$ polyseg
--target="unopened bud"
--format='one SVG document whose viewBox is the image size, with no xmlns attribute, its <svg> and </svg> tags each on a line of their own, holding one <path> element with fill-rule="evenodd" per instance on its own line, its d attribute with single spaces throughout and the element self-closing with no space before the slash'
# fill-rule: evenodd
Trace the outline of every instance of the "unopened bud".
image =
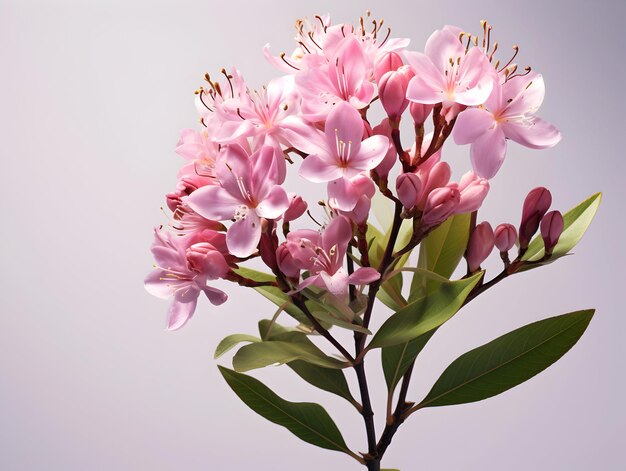
<svg viewBox="0 0 626 471">
<path fill-rule="evenodd" d="M 274 251 L 274 241 L 272 235 L 265 232 L 263 232 L 260 239 L 260 244 L 259 246 L 261 258 L 263 261 L 270 269 L 275 270 L 278 266 L 276 260 L 276 255 Z"/>
<path fill-rule="evenodd" d="M 419 177 L 413 173 L 401 173 L 396 180 L 396 189 L 398 198 L 406 209 L 410 210 L 417 204 L 421 196 L 423 185 Z"/>
<path fill-rule="evenodd" d="M 495 244 L 498 249 L 501 253 L 507 253 L 514 246 L 517 239 L 517 229 L 511 224 L 505 223 L 497 226 L 494 232 Z"/>
<path fill-rule="evenodd" d="M 285 212 L 283 217 L 284 222 L 289 222 L 294 220 L 300 217 L 306 211 L 308 207 L 307 203 L 303 200 L 301 196 L 297 195 L 290 195 L 290 201 L 289 206 Z"/>
<path fill-rule="evenodd" d="M 187 250 L 186 254 L 188 265 L 191 270 L 204 275 L 210 280 L 223 278 L 230 270 L 226 261 L 222 253 L 217 250 L 213 245 L 207 242 L 201 242 L 190 246 Z"/>
<path fill-rule="evenodd" d="M 491 225 L 487 222 L 482 222 L 476 226 L 471 235 L 468 245 L 467 254 L 466 254 L 469 272 L 473 273 L 480 269 L 481 264 L 489 255 L 493 249 L 494 245 L 494 233 Z"/>
<path fill-rule="evenodd" d="M 278 265 L 282 273 L 284 273 L 288 278 L 292 278 L 294 279 L 299 278 L 300 270 L 296 265 L 294 260 L 285 243 L 279 245 L 276 252 L 276 257 Z"/>
<path fill-rule="evenodd" d="M 395 71 L 391 71 L 384 74 L 378 82 L 378 90 L 380 101 L 391 120 L 398 121 L 400 117 L 410 103 L 406 98 L 406 91 L 410 80 L 414 74 L 412 70 L 408 66 L 404 66 Z"/>
<path fill-rule="evenodd" d="M 422 220 L 423 224 L 428 228 L 433 227 L 445 221 L 449 216 L 453 214 L 460 201 L 460 193 L 454 185 L 441 188 L 437 188 L 429 193 L 426 199 Z"/>
<path fill-rule="evenodd" d="M 552 254 L 552 251 L 558 242 L 559 238 L 563 231 L 564 227 L 564 222 L 562 214 L 558 211 L 552 211 L 544 215 L 541 221 L 540 228 L 541 234 L 544 242 L 545 250 L 545 254 L 548 256 Z"/>
<path fill-rule="evenodd" d="M 459 183 L 459 190 L 461 194 L 461 201 L 455 212 L 459 214 L 476 211 L 480 208 L 490 188 L 488 180 L 480 178 L 471 171 L 463 176 Z"/>
<path fill-rule="evenodd" d="M 423 188 L 422 198 L 417 208 L 423 209 L 426 203 L 426 199 L 431 192 L 437 188 L 441 188 L 447 185 L 451 176 L 451 168 L 447 162 L 437 162 L 429 171 L 421 173 L 420 178 L 424 184 Z"/>
<path fill-rule="evenodd" d="M 519 229 L 519 234 L 520 250 L 524 251 L 527 247 L 532 237 L 539 229 L 540 221 L 549 208 L 552 201 L 551 193 L 545 187 L 539 187 L 530 191 L 524 202 L 522 217 Z"/>
<path fill-rule="evenodd" d="M 409 106 L 409 111 L 415 123 L 416 124 L 421 125 L 425 122 L 432 111 L 434 106 L 432 105 L 426 105 L 418 103 L 411 102 Z"/>
<path fill-rule="evenodd" d="M 374 75 L 377 83 L 379 82 L 383 75 L 391 71 L 395 71 L 404 65 L 401 56 L 394 52 L 388 52 L 378 59 L 374 67 Z"/>
<path fill-rule="evenodd" d="M 391 126 L 387 117 L 381 121 L 382 122 L 372 129 L 373 135 L 381 135 L 387 137 L 389 141 L 389 146 L 386 154 L 384 158 L 374 170 L 379 177 L 386 179 L 390 171 L 397 161 L 397 153 L 391 137 Z"/>
</svg>

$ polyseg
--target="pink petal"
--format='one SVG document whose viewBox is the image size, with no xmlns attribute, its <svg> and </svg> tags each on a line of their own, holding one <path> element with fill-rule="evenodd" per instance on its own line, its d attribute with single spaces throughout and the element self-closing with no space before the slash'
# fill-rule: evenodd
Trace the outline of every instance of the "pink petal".
<svg viewBox="0 0 626 471">
<path fill-rule="evenodd" d="M 407 52 L 405 55 L 407 62 L 412 68 L 416 75 L 410 81 L 407 90 L 407 99 L 418 103 L 427 104 L 435 104 L 443 101 L 443 90 L 446 88 L 441 71 L 437 69 L 430 59 L 425 54 L 414 52 Z"/>
<path fill-rule="evenodd" d="M 227 294 L 222 291 L 218 289 L 207 286 L 203 287 L 202 286 L 202 290 L 213 305 L 220 305 L 224 303 L 228 298 Z"/>
<path fill-rule="evenodd" d="M 351 142 L 352 153 L 358 151 L 363 135 L 363 121 L 359 112 L 352 106 L 345 102 L 341 102 L 334 106 L 332 110 L 329 114 L 325 125 L 326 145 L 328 149 L 336 155 L 337 153 L 337 140 L 343 141 L 347 146 Z"/>
<path fill-rule="evenodd" d="M 489 179 L 494 177 L 502 164 L 506 153 L 506 140 L 501 127 L 497 126 L 486 132 L 471 145 L 470 152 L 471 161 L 475 172 L 478 176 Z"/>
<path fill-rule="evenodd" d="M 188 289 L 178 291 L 169 309 L 167 316 L 167 330 L 175 330 L 181 328 L 194 314 L 197 304 L 197 299 L 200 292 L 196 289 L 191 287 Z"/>
<path fill-rule="evenodd" d="M 460 104 L 468 106 L 476 106 L 485 103 L 489 97 L 493 88 L 494 79 L 496 78 L 495 71 L 491 66 L 482 50 L 478 48 L 472 48 L 462 60 L 460 65 L 459 74 L 461 78 L 458 83 L 455 93 L 455 101 Z"/>
<path fill-rule="evenodd" d="M 461 145 L 473 143 L 477 139 L 484 134 L 487 130 L 495 125 L 495 121 L 493 115 L 489 112 L 483 109 L 475 108 L 469 108 L 459 114 L 455 125 L 453 129 L 453 136 L 455 143 Z"/>
<path fill-rule="evenodd" d="M 256 208 L 256 211 L 259 216 L 269 219 L 275 219 L 281 216 L 286 211 L 289 206 L 289 198 L 284 188 L 277 185 L 272 188 L 263 201 L 260 202 Z"/>
<path fill-rule="evenodd" d="M 521 123 L 517 123 L 513 121 L 505 122 L 502 126 L 505 134 L 509 138 L 524 146 L 535 149 L 541 149 L 553 147 L 561 140 L 561 134 L 555 126 L 548 122 L 538 117 L 533 117 Z"/>
<path fill-rule="evenodd" d="M 268 145 L 264 145 L 256 152 L 251 157 L 252 169 L 251 174 L 252 186 L 251 190 L 253 198 L 259 200 L 263 200 L 269 192 L 279 181 L 277 157 L 276 149 L 272 146 Z"/>
<path fill-rule="evenodd" d="M 164 280 L 168 272 L 160 269 L 155 269 L 150 272 L 144 281 L 144 287 L 151 295 L 161 299 L 166 299 L 170 298 L 175 290 L 175 287 L 169 281 Z"/>
<path fill-rule="evenodd" d="M 459 40 L 458 35 L 453 34 L 449 29 L 444 29 L 433 32 L 427 41 L 424 49 L 425 54 L 439 70 L 445 70 L 449 65 L 450 58 L 455 59 L 465 57 L 465 48 Z"/>
<path fill-rule="evenodd" d="M 328 253 L 330 253 L 332 248 L 335 247 L 347 246 L 348 242 L 352 237 L 352 226 L 346 217 L 342 216 L 334 217 L 322 233 L 321 242 L 322 249 Z"/>
<path fill-rule="evenodd" d="M 320 272 L 320 275 L 329 292 L 336 296 L 341 296 L 346 294 L 348 290 L 348 276 L 344 269 L 340 268 L 335 274 L 331 275 L 326 272 Z"/>
<path fill-rule="evenodd" d="M 312 154 L 327 153 L 328 149 L 326 143 L 326 138 L 324 133 L 301 119 L 294 116 L 289 116 L 282 121 L 281 125 L 286 138 L 292 146 L 305 153 Z"/>
<path fill-rule="evenodd" d="M 373 182 L 368 178 L 356 178 L 351 179 L 345 178 L 339 178 L 328 183 L 327 188 L 329 199 L 329 204 L 334 208 L 343 211 L 352 211 L 361 196 L 366 193 L 371 194 L 373 189 L 375 191 Z"/>
<path fill-rule="evenodd" d="M 241 195 L 241 184 L 249 190 L 251 189 L 250 168 L 250 161 L 249 156 L 245 149 L 237 144 L 231 144 L 226 147 L 217 160 L 215 172 L 221 186 L 239 200 Z"/>
<path fill-rule="evenodd" d="M 238 121 L 224 121 L 215 134 L 214 138 L 217 143 L 229 143 L 234 142 L 242 138 L 249 137 L 255 134 L 258 128 L 249 120 L 241 120 L 237 115 Z"/>
<path fill-rule="evenodd" d="M 195 212 L 208 219 L 215 220 L 224 220 L 233 218 L 236 208 L 243 204 L 239 199 L 234 198 L 230 193 L 220 186 L 211 185 L 200 188 L 187 197 L 186 202 Z"/>
<path fill-rule="evenodd" d="M 361 267 L 356 270 L 353 274 L 348 277 L 348 283 L 356 285 L 359 284 L 368 284 L 379 279 L 381 274 L 375 269 L 370 267 Z"/>
<path fill-rule="evenodd" d="M 327 182 L 342 177 L 342 171 L 335 162 L 330 161 L 317 154 L 310 154 L 300 166 L 300 175 L 304 178 L 314 183 Z"/>
<path fill-rule="evenodd" d="M 261 234 L 261 225 L 259 217 L 251 210 L 246 217 L 235 222 L 228 230 L 226 238 L 228 248 L 230 253 L 236 257 L 244 258 L 254 253 L 259 242 Z"/>
<path fill-rule="evenodd" d="M 350 167 L 360 171 L 371 170 L 381 163 L 385 157 L 389 148 L 389 140 L 387 137 L 380 135 L 375 135 L 368 138 L 361 143 L 360 148 L 357 153 L 351 156 L 349 162 Z"/>
<path fill-rule="evenodd" d="M 542 104 L 545 94 L 545 84 L 543 78 L 540 74 L 530 73 L 530 74 L 509 79 L 502 87 L 503 99 L 505 103 L 509 100 L 511 100 L 504 110 L 503 117 L 513 117 L 532 114 L 536 113 Z"/>
</svg>

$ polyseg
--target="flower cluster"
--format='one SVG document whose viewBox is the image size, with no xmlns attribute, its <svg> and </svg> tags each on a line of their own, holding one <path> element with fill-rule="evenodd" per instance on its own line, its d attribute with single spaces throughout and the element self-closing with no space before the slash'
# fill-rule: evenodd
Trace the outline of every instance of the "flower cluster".
<svg viewBox="0 0 626 471">
<path fill-rule="evenodd" d="M 295 297 L 314 287 L 342 299 L 368 285 L 382 283 L 387 269 L 396 263 L 399 256 L 411 251 L 431 231 L 454 215 L 477 212 L 489 191 L 489 182 L 502 166 L 508 140 L 536 149 L 554 146 L 560 139 L 559 131 L 536 115 L 545 94 L 542 76 L 528 69 L 520 74 L 514 56 L 505 63 L 495 59 L 497 44 L 491 42 L 491 26 L 485 23 L 479 36 L 449 25 L 431 34 L 423 53 L 408 50 L 409 40 L 392 38 L 381 22 L 373 21 L 371 27 L 332 23 L 328 17 L 316 17 L 313 22 L 297 22 L 296 50 L 290 55 L 273 56 L 268 45 L 263 53 L 283 74 L 258 90 L 250 89 L 239 70 L 222 71 L 219 81 L 205 75 L 206 84 L 195 92 L 202 128 L 183 130 L 175 152 L 187 161 L 179 171 L 177 187 L 165 197 L 173 215 L 169 230 L 157 229 L 152 249 L 157 265 L 146 281 L 146 288 L 156 296 L 174 298 L 168 317 L 168 328 L 180 328 L 192 315 L 201 291 L 216 305 L 224 302 L 227 294 L 206 284 L 219 278 L 252 287 L 268 283 Z M 401 220 L 412 221 L 413 234 L 404 248 L 394 253 L 392 246 L 375 267 L 369 261 L 368 222 L 372 200 L 377 191 L 394 204 Z M 547 253 L 555 246 L 564 223 L 559 212 L 548 213 L 549 191 L 533 190 L 526 201 L 519 231 L 520 254 L 524 251 L 540 225 Z M 492 229 L 489 223 L 474 224 L 466 253 L 469 274 L 476 272 L 495 244 L 508 264 L 508 252 L 518 240 L 518 232 L 510 223 Z M 324 220 L 308 219 L 308 202 L 285 187 L 287 172 L 296 172 L 302 179 L 320 185 Z M 472 170 L 453 182 L 451 165 L 443 160 L 442 149 L 450 136 L 459 145 L 469 144 Z M 240 264 L 258 256 L 274 274 L 273 282 L 252 280 L 239 273 Z M 408 148 L 400 135 L 400 122 L 410 120 L 415 131 Z M 370 123 L 370 111 L 377 106 L 386 116 L 380 123 Z M 290 230 L 293 223 L 306 227 Z"/>
</svg>

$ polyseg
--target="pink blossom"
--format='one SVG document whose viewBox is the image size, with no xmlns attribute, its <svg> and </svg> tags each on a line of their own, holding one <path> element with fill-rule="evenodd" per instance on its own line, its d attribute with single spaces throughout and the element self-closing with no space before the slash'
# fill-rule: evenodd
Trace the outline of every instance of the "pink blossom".
<svg viewBox="0 0 626 471">
<path fill-rule="evenodd" d="M 482 222 L 476 226 L 471 235 L 468 243 L 467 254 L 467 260 L 470 273 L 472 273 L 480 269 L 481 264 L 490 254 L 494 247 L 494 233 L 491 225 L 487 222 Z"/>
<path fill-rule="evenodd" d="M 460 192 L 460 203 L 454 213 L 459 214 L 476 211 L 480 208 L 489 191 L 490 187 L 488 180 L 478 177 L 474 172 L 470 171 L 463 175 L 458 185 L 458 188 Z"/>
<path fill-rule="evenodd" d="M 352 211 L 361 195 L 374 193 L 374 185 L 370 178 L 361 174 L 374 168 L 384 159 L 389 147 L 389 141 L 385 136 L 374 135 L 362 141 L 364 127 L 361 116 L 354 108 L 346 103 L 339 103 L 330 113 L 323 133 L 313 127 L 302 127 L 296 132 L 289 133 L 292 145 L 309 154 L 300 167 L 300 175 L 313 183 L 328 182 L 328 191 L 329 199 L 334 208 L 344 211 Z"/>
<path fill-rule="evenodd" d="M 405 208 L 409 210 L 416 206 L 422 195 L 423 184 L 419 176 L 410 172 L 408 173 L 403 173 L 398 176 L 396 180 L 396 191 L 399 199 Z"/>
<path fill-rule="evenodd" d="M 449 216 L 453 215 L 460 202 L 460 193 L 456 185 L 453 185 L 435 189 L 428 194 L 423 212 L 422 221 L 425 227 L 433 227 L 445 221 Z"/>
<path fill-rule="evenodd" d="M 411 101 L 423 104 L 432 104 L 443 103 L 445 108 L 456 104 L 470 106 L 480 105 L 488 98 L 493 86 L 493 79 L 494 71 L 482 50 L 476 47 L 467 50 L 449 26 L 433 33 L 426 42 L 425 53 L 411 52 L 405 52 L 405 59 L 415 72 L 415 76 L 408 85 L 407 98 Z"/>
<path fill-rule="evenodd" d="M 156 229 L 155 238 L 151 249 L 156 262 L 155 268 L 145 280 L 145 288 L 150 294 L 163 299 L 173 298 L 167 317 L 167 326 L 169 330 L 179 329 L 192 317 L 196 307 L 198 297 L 203 291 L 213 305 L 220 305 L 226 301 L 227 295 L 218 289 L 206 285 L 208 280 L 214 280 L 224 277 L 230 269 L 223 254 L 215 245 L 223 245 L 223 234 L 212 231 L 207 231 L 194 236 L 177 236 L 172 233 Z"/>
<path fill-rule="evenodd" d="M 366 107 L 371 101 L 375 94 L 375 85 L 370 82 L 368 69 L 370 65 L 363 49 L 363 44 L 353 36 L 349 35 L 341 40 L 337 47 L 336 52 L 329 60 L 326 65 L 310 68 L 296 75 L 296 83 L 303 98 L 302 108 L 304 117 L 312 121 L 319 121 L 324 120 L 331 110 L 333 106 L 344 101 L 350 103 L 354 108 L 359 109 Z"/>
<path fill-rule="evenodd" d="M 308 207 L 307 203 L 301 196 L 293 194 L 289 194 L 289 205 L 288 209 L 284 212 L 284 222 L 289 222 L 297 219 L 304 214 Z"/>
<path fill-rule="evenodd" d="M 391 119 L 398 121 L 410 102 L 406 99 L 406 93 L 409 82 L 415 74 L 408 66 L 401 66 L 398 70 L 388 72 L 382 76 L 378 83 L 379 98 L 383 107 Z"/>
<path fill-rule="evenodd" d="M 453 133 L 456 144 L 471 144 L 470 153 L 472 164 L 476 173 L 486 178 L 492 178 L 502 165 L 506 152 L 506 139 L 510 139 L 529 148 L 540 149 L 552 147 L 561 140 L 561 134 L 554 126 L 535 115 L 543 100 L 545 92 L 544 82 L 541 75 L 533 73 L 527 75 L 510 78 L 502 84 L 497 81 L 484 107 L 467 109 L 459 115 Z"/>
<path fill-rule="evenodd" d="M 347 246 L 352 237 L 352 228 L 348 219 L 342 216 L 336 216 L 326 227 L 322 232 L 307 230 L 294 231 L 288 234 L 287 247 L 296 265 L 300 268 L 309 271 L 309 277 L 299 284 L 298 291 L 312 285 L 327 289 L 331 293 L 337 296 L 342 296 L 347 294 L 349 284 L 367 284 L 379 279 L 380 275 L 377 270 L 367 267 L 358 268 L 355 272 L 349 275 L 344 267 Z"/>
<path fill-rule="evenodd" d="M 261 236 L 261 218 L 278 219 L 289 206 L 289 199 L 286 192 L 280 185 L 282 181 L 280 169 L 282 154 L 271 146 L 264 146 L 250 156 L 240 145 L 229 145 L 216 164 L 216 174 L 219 184 L 204 187 L 197 190 L 188 197 L 187 202 L 195 211 L 205 218 L 215 220 L 234 220 L 227 233 L 227 243 L 229 251 L 234 255 L 241 258 L 247 257 L 255 251 Z"/>
<path fill-rule="evenodd" d="M 501 253 L 506 253 L 514 246 L 517 239 L 517 229 L 511 224 L 505 223 L 497 226 L 494 232 L 495 244 L 498 249 Z"/>
</svg>

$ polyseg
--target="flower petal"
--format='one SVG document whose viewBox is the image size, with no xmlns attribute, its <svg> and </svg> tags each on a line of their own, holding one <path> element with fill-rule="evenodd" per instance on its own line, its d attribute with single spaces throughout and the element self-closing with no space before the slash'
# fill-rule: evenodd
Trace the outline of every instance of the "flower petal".
<svg viewBox="0 0 626 471">
<path fill-rule="evenodd" d="M 231 219 L 235 212 L 236 208 L 243 203 L 234 197 L 222 187 L 213 185 L 208 185 L 197 190 L 187 197 L 186 202 L 195 212 L 208 219 L 215 220 L 222 220 Z"/>
<path fill-rule="evenodd" d="M 459 40 L 458 35 L 453 34 L 449 29 L 436 30 L 431 34 L 426 43 L 424 51 L 425 55 L 429 57 L 434 65 L 441 70 L 445 70 L 449 64 L 450 59 L 456 60 L 465 56 L 465 48 Z"/>
<path fill-rule="evenodd" d="M 289 198 L 283 187 L 277 185 L 272 188 L 263 201 L 260 202 L 256 208 L 257 215 L 269 219 L 276 219 L 282 215 L 286 211 L 289 206 Z"/>
<path fill-rule="evenodd" d="M 317 154 L 311 154 L 305 158 L 300 167 L 300 175 L 304 178 L 314 183 L 327 182 L 342 177 L 342 172 L 336 163 L 330 161 Z"/>
<path fill-rule="evenodd" d="M 228 295 L 224 292 L 218 289 L 208 286 L 206 286 L 201 288 L 209 300 L 213 305 L 220 305 L 224 303 L 228 299 Z"/>
<path fill-rule="evenodd" d="M 348 279 L 348 283 L 356 285 L 359 284 L 368 284 L 379 279 L 381 274 L 375 269 L 370 267 L 362 267 L 357 269 L 354 273 L 350 275 Z"/>
<path fill-rule="evenodd" d="M 335 156 L 337 155 L 338 141 L 343 141 L 346 145 L 350 145 L 351 149 L 358 150 L 363 136 L 363 120 L 359 112 L 352 106 L 346 102 L 341 102 L 334 106 L 332 110 L 329 114 L 325 126 L 326 145 L 330 152 L 334 152 Z"/>
<path fill-rule="evenodd" d="M 341 296 L 346 294 L 348 290 L 348 276 L 346 272 L 343 268 L 340 268 L 335 274 L 331 275 L 326 272 L 320 272 L 320 275 L 329 292 L 336 296 Z"/>
<path fill-rule="evenodd" d="M 199 292 L 197 288 L 188 287 L 190 289 L 181 290 L 177 291 L 174 299 L 168 311 L 167 318 L 167 330 L 175 330 L 181 328 L 193 315 L 196 309 Z"/>
<path fill-rule="evenodd" d="M 453 136 L 455 143 L 461 145 L 473 143 L 477 139 L 484 134 L 487 130 L 495 125 L 495 121 L 493 116 L 490 112 L 483 109 L 475 108 L 469 108 L 459 114 L 455 125 L 453 129 Z"/>
<path fill-rule="evenodd" d="M 226 238 L 228 248 L 231 254 L 236 257 L 243 258 L 247 257 L 255 251 L 260 239 L 261 233 L 261 224 L 258 216 L 251 210 L 246 217 L 235 222 L 228 230 Z"/>
<path fill-rule="evenodd" d="M 538 117 L 533 117 L 520 123 L 512 121 L 503 123 L 503 129 L 506 136 L 518 143 L 527 147 L 535 149 L 541 149 L 553 147 L 561 140 L 561 133 L 554 125 Z"/>
<path fill-rule="evenodd" d="M 353 154 L 350 158 L 349 163 L 350 167 L 360 171 L 371 170 L 381 163 L 385 157 L 389 148 L 389 140 L 387 137 L 380 135 L 375 135 L 368 138 L 361 143 L 360 148 L 357 153 Z"/>
<path fill-rule="evenodd" d="M 334 208 L 343 211 L 352 211 L 359 199 L 364 194 L 371 194 L 374 187 L 373 182 L 367 177 L 361 178 L 357 176 L 356 178 L 340 178 L 329 182 L 327 186 L 327 190 L 329 198 L 329 204 Z"/>
<path fill-rule="evenodd" d="M 494 177 L 501 166 L 505 157 L 506 151 L 506 139 L 501 127 L 497 126 L 486 132 L 471 145 L 470 152 L 471 161 L 475 172 L 478 176 L 489 179 Z"/>
</svg>

